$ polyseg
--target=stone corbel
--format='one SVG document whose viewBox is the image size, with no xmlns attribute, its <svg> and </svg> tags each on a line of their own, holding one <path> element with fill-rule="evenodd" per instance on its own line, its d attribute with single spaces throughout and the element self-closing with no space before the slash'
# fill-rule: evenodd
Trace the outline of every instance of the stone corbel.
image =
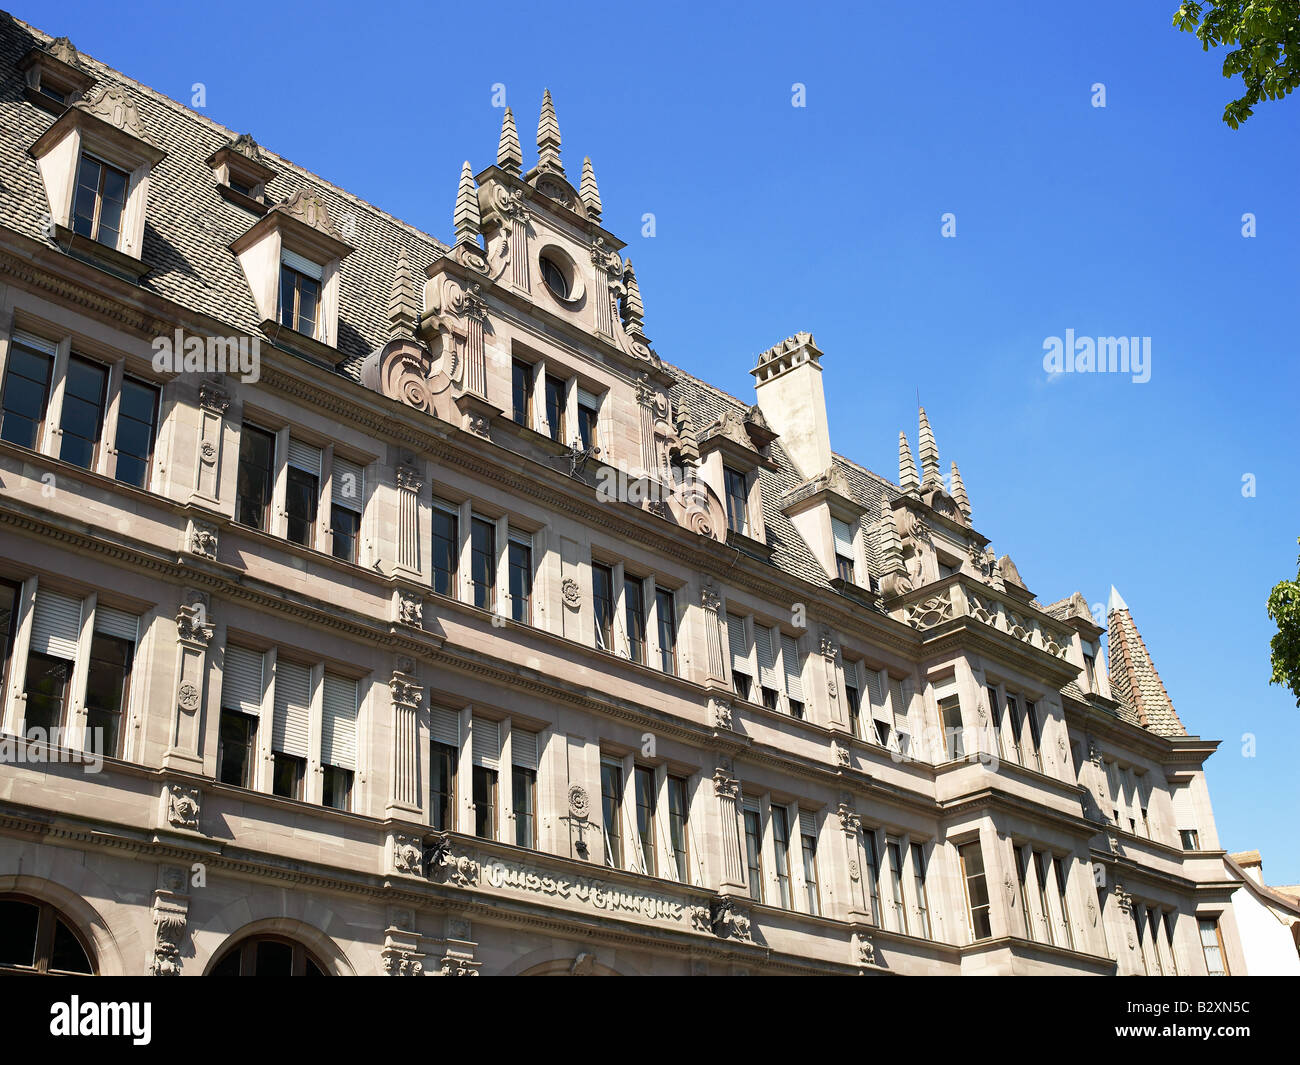
<svg viewBox="0 0 1300 1065">
<path fill-rule="evenodd" d="M 160 874 L 160 886 L 154 891 L 153 914 L 154 937 L 149 973 L 156 976 L 180 976 L 182 966 L 181 949 L 187 929 L 189 898 L 185 891 L 187 879 L 184 869 L 177 867 L 165 867 Z"/>
</svg>

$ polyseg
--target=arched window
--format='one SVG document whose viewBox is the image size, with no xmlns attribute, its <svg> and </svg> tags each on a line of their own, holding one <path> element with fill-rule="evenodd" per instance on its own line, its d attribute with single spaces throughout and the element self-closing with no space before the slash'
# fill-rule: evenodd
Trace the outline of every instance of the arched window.
<svg viewBox="0 0 1300 1065">
<path fill-rule="evenodd" d="M 326 970 L 307 949 L 293 940 L 275 936 L 252 936 L 229 948 L 211 970 L 209 975 L 233 976 L 326 976 Z"/>
<path fill-rule="evenodd" d="M 90 950 L 70 921 L 48 903 L 22 895 L 0 894 L 0 973 L 35 975 L 96 975 L 97 970 Z"/>
</svg>

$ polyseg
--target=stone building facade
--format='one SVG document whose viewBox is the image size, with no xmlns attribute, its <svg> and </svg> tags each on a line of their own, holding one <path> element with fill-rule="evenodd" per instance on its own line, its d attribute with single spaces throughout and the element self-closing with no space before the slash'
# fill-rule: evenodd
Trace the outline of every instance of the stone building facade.
<svg viewBox="0 0 1300 1065">
<path fill-rule="evenodd" d="M 542 104 L 535 165 L 526 169 L 512 112 L 505 111 L 496 163 L 458 179 L 449 241 L 428 236 L 41 32 L 4 15 L 0 31 L 0 370 L 0 604 L 5 643 L 0 791 L 0 917 L 33 943 L 0 966 L 104 973 L 549 974 L 1163 974 L 1243 971 L 1226 868 L 1201 767 L 1217 745 L 1185 732 L 1124 603 L 1113 595 L 1105 629 L 1078 593 L 1045 606 L 977 528 L 957 466 L 945 472 L 924 410 L 914 452 L 903 433 L 896 484 L 832 451 L 824 405 L 822 351 L 802 332 L 757 356 L 752 399 L 736 399 L 660 359 L 625 243 L 607 229 L 590 159 L 574 184 L 549 93 Z"/>
</svg>

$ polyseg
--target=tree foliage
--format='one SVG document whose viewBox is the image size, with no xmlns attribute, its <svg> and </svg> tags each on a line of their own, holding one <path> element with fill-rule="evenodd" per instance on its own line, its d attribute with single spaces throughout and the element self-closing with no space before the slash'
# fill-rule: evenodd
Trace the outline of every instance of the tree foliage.
<svg viewBox="0 0 1300 1065">
<path fill-rule="evenodd" d="M 1282 580 L 1271 591 L 1267 604 L 1268 616 L 1278 625 L 1278 632 L 1271 638 L 1271 656 L 1272 672 L 1270 683 L 1286 686 L 1295 696 L 1300 707 L 1300 560 L 1298 560 L 1297 580 Z"/>
<path fill-rule="evenodd" d="M 1224 77 L 1241 76 L 1247 91 L 1224 107 L 1223 121 L 1234 129 L 1251 116 L 1255 105 L 1262 99 L 1282 99 L 1300 84 L 1300 0 L 1217 0 L 1209 3 L 1183 2 L 1173 17 L 1173 25 L 1181 31 L 1194 33 L 1206 51 L 1221 45 L 1238 46 L 1225 55 L 1222 71 Z"/>
</svg>

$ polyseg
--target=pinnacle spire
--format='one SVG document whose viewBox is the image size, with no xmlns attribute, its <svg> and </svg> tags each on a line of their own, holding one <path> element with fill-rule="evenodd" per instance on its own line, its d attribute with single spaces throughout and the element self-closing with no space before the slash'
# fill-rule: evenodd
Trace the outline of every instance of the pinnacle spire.
<svg viewBox="0 0 1300 1065">
<path fill-rule="evenodd" d="M 579 197 L 587 208 L 587 212 L 593 221 L 599 222 L 601 217 L 602 205 L 590 157 L 585 157 L 583 163 L 582 174 L 579 192 Z"/>
<path fill-rule="evenodd" d="M 539 151 L 538 168 L 542 170 L 553 170 L 563 175 L 563 166 L 560 158 L 561 144 L 561 136 L 557 118 L 549 89 L 545 89 L 543 102 L 537 130 L 537 146 Z"/>
<path fill-rule="evenodd" d="M 905 432 L 899 431 L 899 486 L 906 493 L 914 493 L 918 491 L 920 486 L 916 467 Z"/>
<path fill-rule="evenodd" d="M 644 343 L 646 339 L 644 331 L 644 310 L 632 262 L 629 257 L 625 264 L 623 282 L 625 291 L 620 309 L 624 328 L 628 335 Z"/>
<path fill-rule="evenodd" d="M 934 483 L 942 483 L 938 448 L 925 410 L 922 406 L 919 410 L 919 420 L 920 426 L 918 444 L 918 456 L 921 462 L 922 484 L 927 487 Z"/>
<path fill-rule="evenodd" d="M 497 167 L 514 177 L 518 177 L 523 163 L 522 153 L 512 110 L 507 106 L 504 111 L 497 153 Z"/>
<path fill-rule="evenodd" d="M 879 540 L 879 545 L 882 571 L 887 573 L 904 570 L 901 542 L 892 507 L 888 499 L 881 498 L 881 522 Z"/>
<path fill-rule="evenodd" d="M 416 295 L 409 263 L 405 248 L 401 248 L 399 252 L 392 285 L 388 311 L 391 338 L 414 337 L 418 324 L 421 307 Z"/>
<path fill-rule="evenodd" d="M 478 246 L 481 220 L 476 187 L 470 163 L 465 160 L 459 183 L 453 219 L 456 244 L 468 243 Z"/>
<path fill-rule="evenodd" d="M 1112 693 L 1117 701 L 1132 707 L 1141 726 L 1163 736 L 1183 736 L 1187 734 L 1127 605 L 1112 585 L 1108 607 L 1108 655 Z"/>
<path fill-rule="evenodd" d="M 951 495 L 965 518 L 969 521 L 971 514 L 971 506 L 957 465 L 954 461 L 951 465 Z"/>
</svg>

